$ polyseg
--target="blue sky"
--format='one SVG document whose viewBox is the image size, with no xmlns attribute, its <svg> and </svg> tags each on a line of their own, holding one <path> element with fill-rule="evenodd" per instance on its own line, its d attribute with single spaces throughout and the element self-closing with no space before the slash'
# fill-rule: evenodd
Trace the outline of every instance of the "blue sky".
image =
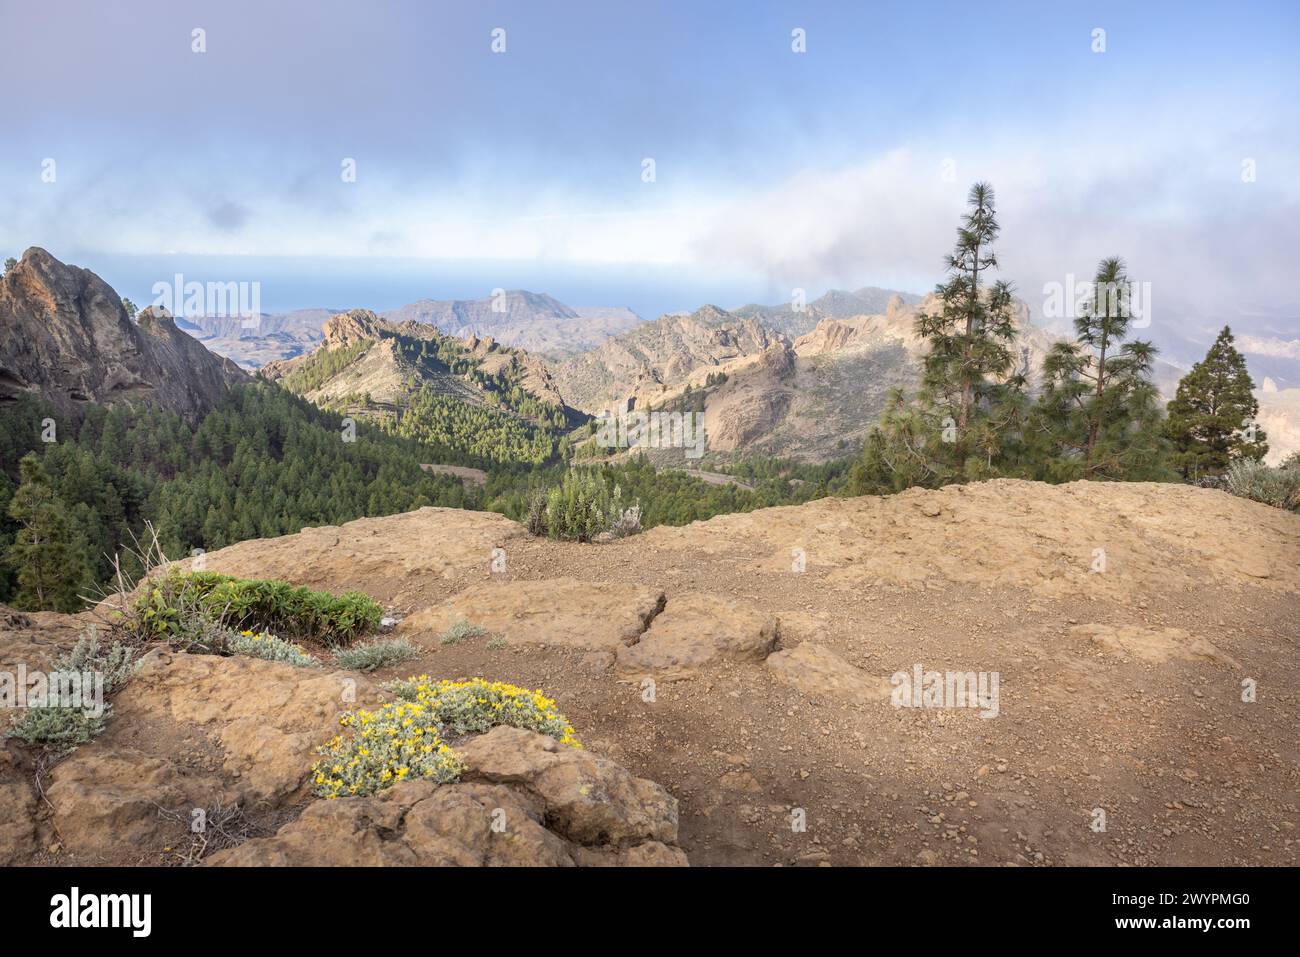
<svg viewBox="0 0 1300 957">
<path fill-rule="evenodd" d="M 525 3 L 0 2 L 0 85 L 6 91 L 0 152 L 0 246 L 15 255 L 31 244 L 100 271 L 129 290 L 176 265 L 224 270 L 198 279 L 269 279 L 262 298 L 271 306 L 400 304 L 377 300 L 472 294 L 527 284 L 583 304 L 629 304 L 649 314 L 716 298 L 723 306 L 868 283 L 925 291 L 937 280 L 970 181 L 990 179 L 1001 198 L 1003 271 L 1032 300 L 1043 282 L 1088 274 L 1103 255 L 1122 254 L 1161 300 L 1196 322 L 1213 322 L 1224 309 L 1281 323 L 1300 313 L 1292 283 L 1300 240 L 1300 4 L 1281 3 Z M 807 53 L 791 52 L 791 30 L 806 30 Z M 491 52 L 492 29 L 505 28 L 506 52 Z M 341 181 L 343 159 L 356 160 L 356 183 Z M 1106 30 L 1106 52 L 1092 52 L 1094 28 Z M 206 53 L 192 52 L 193 29 L 205 30 Z M 56 181 L 42 182 L 43 160 L 55 159 Z M 389 280 L 365 282 L 364 259 Z M 655 160 L 655 182 L 642 182 L 644 159 Z M 340 256 L 357 284 L 338 283 Z M 627 298 L 615 299 L 620 273 L 629 276 Z M 1244 161 L 1255 162 L 1255 181 L 1242 183 Z"/>
</svg>

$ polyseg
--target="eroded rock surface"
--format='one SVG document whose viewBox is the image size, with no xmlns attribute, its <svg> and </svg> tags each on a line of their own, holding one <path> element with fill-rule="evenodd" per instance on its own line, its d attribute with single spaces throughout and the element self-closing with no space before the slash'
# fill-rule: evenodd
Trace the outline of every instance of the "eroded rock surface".
<svg viewBox="0 0 1300 957">
<path fill-rule="evenodd" d="M 723 658 L 735 660 L 762 660 L 773 648 L 779 636 L 779 624 L 776 618 L 758 611 L 745 603 L 709 594 L 687 594 L 672 599 L 635 644 L 618 650 L 616 668 L 626 677 L 651 676 L 662 679 L 680 678 L 691 674 L 707 663 Z"/>
<path fill-rule="evenodd" d="M 0 399 L 11 399 L 25 393 L 40 395 L 61 413 L 79 421 L 89 403 L 110 404 L 126 401 L 144 401 L 175 412 L 194 423 L 212 409 L 231 384 L 248 381 L 248 376 L 231 361 L 208 351 L 202 344 L 178 328 L 170 314 L 147 307 L 134 322 L 128 316 L 117 293 L 95 273 L 60 262 L 42 248 L 31 247 L 15 267 L 0 278 Z"/>
<path fill-rule="evenodd" d="M 470 767 L 461 783 L 438 787 L 422 781 L 399 784 L 375 796 L 317 802 L 273 837 L 252 840 L 212 858 L 213 865 L 458 865 L 592 866 L 597 865 L 686 865 L 686 856 L 677 846 L 677 801 L 656 784 L 633 776 L 613 762 L 557 743 L 554 739 L 516 728 L 500 727 L 460 745 Z"/>
<path fill-rule="evenodd" d="M 434 640 L 461 618 L 487 630 L 508 643 L 561 646 L 611 652 L 637 640 L 659 612 L 664 599 L 662 593 L 655 588 L 619 585 L 595 585 L 568 577 L 533 581 L 491 581 L 456 595 L 444 603 L 418 611 L 400 623 L 399 633 L 424 640 Z"/>
<path fill-rule="evenodd" d="M 774 652 L 766 660 L 766 664 L 776 678 L 813 697 L 827 697 L 862 703 L 888 701 L 892 687 L 888 678 L 872 675 L 852 665 L 826 647 L 809 642 L 805 642 L 792 649 Z"/>
</svg>

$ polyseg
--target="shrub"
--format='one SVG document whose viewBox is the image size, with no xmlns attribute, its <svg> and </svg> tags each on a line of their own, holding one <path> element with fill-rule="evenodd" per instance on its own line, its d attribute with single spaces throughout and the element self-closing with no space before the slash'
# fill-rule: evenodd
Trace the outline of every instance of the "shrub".
<svg viewBox="0 0 1300 957">
<path fill-rule="evenodd" d="M 319 665 L 319 661 L 298 644 L 279 638 L 266 631 L 255 633 L 250 630 L 246 630 L 237 634 L 232 634 L 226 645 L 226 650 L 231 653 L 288 664 L 299 667 L 314 667 Z"/>
<path fill-rule="evenodd" d="M 383 667 L 394 665 L 417 657 L 418 649 L 407 640 L 400 639 L 383 639 L 346 649 L 341 649 L 335 652 L 335 659 L 340 666 L 352 670 L 371 672 Z"/>
<path fill-rule="evenodd" d="M 547 494 L 544 507 L 536 497 L 530 503 L 526 523 L 530 532 L 556 539 L 590 542 L 606 532 L 624 536 L 640 530 L 640 509 L 637 505 L 624 509 L 621 490 L 617 484 L 612 489 L 598 472 L 573 469 L 566 473 L 560 485 L 552 487 Z"/>
<path fill-rule="evenodd" d="M 401 681 L 391 682 L 385 687 L 401 699 L 429 707 L 440 725 L 453 734 L 484 732 L 497 725 L 508 725 L 549 735 L 567 745 L 581 747 L 572 727 L 564 716 L 558 712 L 554 701 L 544 696 L 540 690 L 532 691 L 502 682 L 489 682 L 481 677 L 462 682 L 442 681 L 434 683 L 426 674 Z"/>
<path fill-rule="evenodd" d="M 546 535 L 546 523 L 545 516 L 547 500 L 547 492 L 542 489 L 537 489 L 530 495 L 525 515 L 524 523 L 529 533 L 538 537 Z"/>
<path fill-rule="evenodd" d="M 368 796 L 401 780 L 429 780 L 440 784 L 457 780 L 465 765 L 460 756 L 441 740 L 440 729 L 431 707 L 418 702 L 392 702 L 373 711 L 361 710 L 345 713 L 340 719 L 340 727 L 352 731 L 348 737 L 337 736 L 317 751 L 323 758 L 312 767 L 315 793 L 322 797 L 333 798 L 345 795 Z"/>
<path fill-rule="evenodd" d="M 139 593 L 131 602 L 126 624 L 129 631 L 142 641 L 164 640 L 181 651 L 219 654 L 224 653 L 232 632 L 225 624 L 221 615 L 211 611 L 206 600 L 207 590 L 202 580 L 192 576 L 173 572 L 156 576 L 142 582 Z"/>
<path fill-rule="evenodd" d="M 109 647 L 102 647 L 95 632 L 91 630 L 81 636 L 72 651 L 56 660 L 51 670 L 61 672 L 91 672 L 102 674 L 104 679 L 104 694 L 108 695 L 120 690 L 139 668 L 139 662 L 136 658 L 136 649 L 116 641 Z"/>
<path fill-rule="evenodd" d="M 111 706 L 106 706 L 104 712 L 97 715 L 80 708 L 25 707 L 6 732 L 5 736 L 15 738 L 30 746 L 39 748 L 54 757 L 65 755 L 91 740 L 103 731 Z"/>
<path fill-rule="evenodd" d="M 439 643 L 445 645 L 455 644 L 467 638 L 478 637 L 486 634 L 486 630 L 478 626 L 474 625 L 464 618 L 460 618 L 445 632 L 439 638 Z"/>
<path fill-rule="evenodd" d="M 13 737 L 54 757 L 65 755 L 91 740 L 104 730 L 112 707 L 106 700 L 102 710 L 73 707 L 30 706 L 24 708 L 5 733 L 4 737 Z M 116 642 L 106 648 L 101 647 L 93 631 L 80 638 L 72 651 L 56 659 L 49 673 L 79 674 L 92 673 L 103 678 L 103 693 L 106 698 L 122 688 L 139 667 L 134 648 Z"/>
<path fill-rule="evenodd" d="M 621 538 L 636 534 L 642 531 L 641 518 L 641 509 L 639 505 L 634 505 L 621 513 L 615 520 L 609 530 L 613 538 Z"/>
<path fill-rule="evenodd" d="M 1273 468 L 1251 458 L 1239 458 L 1230 465 L 1227 475 L 1227 486 L 1233 494 L 1276 507 L 1289 510 L 1300 510 L 1300 468 Z"/>
<path fill-rule="evenodd" d="M 241 579 L 213 572 L 172 572 L 145 582 L 133 608 L 137 629 L 147 638 L 190 641 L 196 632 L 202 637 L 208 623 L 236 630 L 249 628 L 264 629 L 302 639 L 315 639 L 330 645 L 346 645 L 358 636 L 376 630 L 382 616 L 382 606 L 364 594 L 352 591 L 339 596 L 278 581 Z"/>
</svg>

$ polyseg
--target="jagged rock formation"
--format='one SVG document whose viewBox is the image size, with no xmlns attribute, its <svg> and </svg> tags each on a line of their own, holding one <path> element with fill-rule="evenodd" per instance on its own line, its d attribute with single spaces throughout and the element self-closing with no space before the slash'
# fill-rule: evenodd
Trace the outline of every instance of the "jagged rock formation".
<svg viewBox="0 0 1300 957">
<path fill-rule="evenodd" d="M 915 315 L 936 305 L 933 295 L 912 304 L 896 293 L 887 302 L 883 314 L 844 316 L 844 310 L 872 298 L 831 295 L 822 309 L 837 315 L 813 320 L 814 324 L 785 322 L 782 327 L 808 329 L 794 341 L 765 327 L 775 313 L 748 306 L 751 318 L 708 307 L 687 317 L 667 316 L 556 366 L 556 380 L 572 403 L 590 413 L 626 408 L 701 408 L 710 456 L 724 460 L 732 455 L 760 453 L 819 460 L 841 456 L 856 446 L 878 419 L 891 388 L 914 389 L 919 381 L 925 344 L 915 334 Z M 1021 303 L 1022 361 L 1035 367 L 1051 344 L 1051 337 L 1029 324 L 1027 309 Z M 663 465 L 682 459 L 680 450 L 651 453 Z M 800 317 L 819 315 L 810 307 Z"/>
<path fill-rule="evenodd" d="M 639 408 L 656 399 L 668 389 L 682 384 L 693 371 L 718 368 L 736 359 L 761 353 L 779 341 L 755 320 L 739 318 L 714 306 L 705 306 L 688 315 L 667 315 L 608 340 L 591 351 L 569 358 L 556 366 L 555 373 L 562 392 L 573 406 L 595 414 L 634 397 Z"/>
<path fill-rule="evenodd" d="M 526 352 L 501 346 L 492 337 L 460 339 L 444 335 L 431 325 L 410 320 L 398 323 L 385 320 L 368 310 L 353 310 L 332 316 L 323 327 L 323 341 L 318 351 L 294 359 L 269 363 L 261 372 L 266 378 L 292 385 L 294 371 L 308 369 L 327 353 L 369 343 L 366 350 L 308 387 L 303 394 L 313 402 L 325 404 L 344 402 L 350 397 L 369 394 L 373 403 L 388 408 L 404 406 L 413 393 L 427 386 L 435 393 L 473 404 L 486 402 L 484 388 L 462 375 L 454 374 L 443 361 L 421 361 L 412 355 L 410 347 L 426 343 L 431 350 L 443 349 L 455 358 L 465 360 L 485 375 L 507 375 L 518 380 L 523 391 L 542 402 L 562 408 L 566 405 L 546 364 Z"/>
<path fill-rule="evenodd" d="M 87 403 L 113 404 L 125 401 L 141 401 L 174 411 L 193 423 L 213 408 L 230 385 L 248 378 L 233 362 L 213 354 L 179 328 L 167 313 L 146 307 L 135 322 L 128 317 L 115 290 L 89 270 L 63 264 L 41 248 L 28 248 L 18 265 L 0 278 L 0 406 L 24 393 L 39 395 L 72 419 L 80 419 Z"/>
</svg>

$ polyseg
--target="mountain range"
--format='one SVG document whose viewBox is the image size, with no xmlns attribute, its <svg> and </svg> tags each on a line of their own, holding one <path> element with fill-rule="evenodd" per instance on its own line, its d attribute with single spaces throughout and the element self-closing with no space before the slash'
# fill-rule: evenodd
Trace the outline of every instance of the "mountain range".
<svg viewBox="0 0 1300 957">
<path fill-rule="evenodd" d="M 914 332 L 917 313 L 934 308 L 935 298 L 869 287 L 850 292 L 834 290 L 804 305 L 747 305 L 728 311 L 713 305 L 644 322 L 628 309 L 575 309 L 548 295 L 516 290 L 477 300 L 422 300 L 381 315 L 365 310 L 308 309 L 265 317 L 250 331 L 237 319 L 175 319 L 150 307 L 133 323 L 112 288 L 88 270 L 62 264 L 46 251 L 33 247 L 0 283 L 0 319 L 7 333 L 0 347 L 0 402 L 24 392 L 42 392 L 60 409 L 74 414 L 85 403 L 144 397 L 195 420 L 211 407 L 225 385 L 249 378 L 236 363 L 261 369 L 265 377 L 294 385 L 310 400 L 340 406 L 368 395 L 367 413 L 403 408 L 422 390 L 538 426 L 537 407 L 553 429 L 614 409 L 676 409 L 702 412 L 712 461 L 725 462 L 755 452 L 818 462 L 851 453 L 878 418 L 890 389 L 916 387 L 925 347 Z M 1264 352 L 1274 372 L 1256 391 L 1274 462 L 1300 447 L 1300 389 L 1288 387 L 1300 345 L 1283 339 L 1243 336 L 1241 344 L 1252 363 Z M 1056 336 L 1032 322 L 1028 305 L 1017 302 L 1020 358 L 1034 374 Z M 1186 368 L 1157 358 L 1154 381 L 1168 399 Z M 501 399 L 512 394 L 537 404 L 524 413 Z M 316 355 L 333 355 L 326 375 Z M 375 348 L 357 349 L 360 340 L 375 342 Z"/>
</svg>

